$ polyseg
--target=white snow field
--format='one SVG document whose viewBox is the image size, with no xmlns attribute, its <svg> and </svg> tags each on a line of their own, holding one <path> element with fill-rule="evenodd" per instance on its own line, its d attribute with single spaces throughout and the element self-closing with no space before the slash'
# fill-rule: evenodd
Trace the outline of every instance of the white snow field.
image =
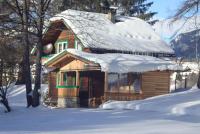
<svg viewBox="0 0 200 134">
<path fill-rule="evenodd" d="M 120 134 L 199 134 L 200 128 L 200 90 L 196 88 L 183 92 L 176 93 L 152 98 L 140 101 L 121 102 L 115 101 L 111 101 L 104 104 L 99 108 L 95 109 L 71 108 L 57 109 L 47 108 L 43 106 L 36 108 L 26 108 L 25 90 L 23 86 L 14 86 L 9 94 L 9 100 L 12 108 L 12 112 L 8 113 L 3 113 L 3 108 L 4 107 L 0 106 L 0 134 L 21 134 L 25 133 L 54 134 Z M 43 89 L 47 88 L 47 86 L 43 86 Z"/>
</svg>

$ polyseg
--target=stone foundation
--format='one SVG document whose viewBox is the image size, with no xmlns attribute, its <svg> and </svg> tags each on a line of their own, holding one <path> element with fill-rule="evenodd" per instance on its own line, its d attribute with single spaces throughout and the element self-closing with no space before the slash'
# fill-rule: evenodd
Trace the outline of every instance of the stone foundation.
<svg viewBox="0 0 200 134">
<path fill-rule="evenodd" d="M 79 98 L 77 97 L 69 97 L 71 98 L 67 97 L 69 98 L 58 98 L 58 105 L 57 106 L 62 108 L 66 107 L 71 108 L 75 108 L 79 107 Z"/>
</svg>

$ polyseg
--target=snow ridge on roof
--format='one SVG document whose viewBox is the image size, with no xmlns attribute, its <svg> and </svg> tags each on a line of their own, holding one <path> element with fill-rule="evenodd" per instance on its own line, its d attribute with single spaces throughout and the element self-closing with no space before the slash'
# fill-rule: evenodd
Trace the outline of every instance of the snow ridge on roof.
<svg viewBox="0 0 200 134">
<path fill-rule="evenodd" d="M 107 15 L 98 13 L 87 12 L 72 10 L 67 10 L 63 12 L 50 19 L 50 21 L 62 20 L 68 27 L 70 27 L 83 44 L 85 47 L 94 48 L 113 50 L 127 51 L 138 52 L 143 52 L 166 53 L 174 53 L 172 49 L 155 33 L 151 26 L 142 20 L 137 18 L 132 17 L 128 17 L 120 18 L 125 21 L 113 24 L 109 19 Z"/>
</svg>

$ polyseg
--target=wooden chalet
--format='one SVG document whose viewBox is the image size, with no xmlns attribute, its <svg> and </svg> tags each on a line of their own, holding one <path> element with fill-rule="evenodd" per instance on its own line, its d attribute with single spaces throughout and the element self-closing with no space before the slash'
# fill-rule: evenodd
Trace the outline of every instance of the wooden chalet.
<svg viewBox="0 0 200 134">
<path fill-rule="evenodd" d="M 158 95 L 170 93 L 170 75 L 172 71 L 178 69 L 178 66 L 171 61 L 162 58 L 175 56 L 173 50 L 158 37 L 150 27 L 150 26 L 140 19 L 127 17 L 117 24 L 113 24 L 108 18 L 106 14 L 91 13 L 71 10 L 67 10 L 57 15 L 50 20 L 49 28 L 46 31 L 43 39 L 44 51 L 42 62 L 48 72 L 49 96 L 53 102 L 57 103 L 58 107 L 95 107 L 109 100 L 122 100 L 124 101 L 142 99 Z M 138 24 L 142 30 L 142 31 L 138 29 Z"/>
</svg>

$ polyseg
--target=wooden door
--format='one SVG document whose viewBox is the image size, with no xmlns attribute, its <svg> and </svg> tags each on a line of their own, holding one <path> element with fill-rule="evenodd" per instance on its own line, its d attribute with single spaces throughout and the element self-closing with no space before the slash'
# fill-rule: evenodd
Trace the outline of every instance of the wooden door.
<svg viewBox="0 0 200 134">
<path fill-rule="evenodd" d="M 80 103 L 80 107 L 88 107 L 89 96 L 91 81 L 91 77 L 90 79 L 89 73 L 85 72 L 81 72 L 80 75 L 80 82 L 79 95 Z"/>
</svg>

